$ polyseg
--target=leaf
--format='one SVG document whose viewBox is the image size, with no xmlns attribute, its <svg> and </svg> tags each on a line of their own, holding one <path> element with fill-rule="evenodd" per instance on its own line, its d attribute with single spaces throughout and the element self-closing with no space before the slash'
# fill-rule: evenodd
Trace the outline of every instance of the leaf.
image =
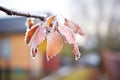
<svg viewBox="0 0 120 80">
<path fill-rule="evenodd" d="M 79 60 L 77 59 L 81 57 L 79 56 L 82 54 L 80 54 L 78 46 L 75 44 L 72 45 L 73 49 L 73 52 L 75 56 L 75 60 Z"/>
<path fill-rule="evenodd" d="M 38 50 L 38 45 L 42 43 L 44 41 L 45 37 L 45 32 L 44 34 L 45 28 L 41 26 L 39 26 L 38 30 L 37 30 L 35 35 L 31 44 L 31 53 L 34 58 Z"/>
<path fill-rule="evenodd" d="M 51 57 L 52 59 L 52 57 L 57 55 L 61 50 L 63 46 L 63 42 L 62 37 L 56 30 L 54 33 L 54 31 L 50 33 L 47 37 L 47 42 L 46 55 L 48 62 Z"/>
<path fill-rule="evenodd" d="M 28 30 L 29 29 L 27 29 L 25 37 L 25 40 L 26 44 L 29 44 L 33 36 L 37 30 L 39 26 L 37 25 L 34 26 L 34 27 Z"/>
<path fill-rule="evenodd" d="M 74 44 L 75 42 L 74 35 L 75 35 L 71 29 L 65 26 L 60 27 L 62 26 L 58 26 L 58 28 L 59 32 L 63 35 L 68 42 L 70 44 Z"/>
<path fill-rule="evenodd" d="M 61 27 L 59 25 L 58 29 L 61 34 L 65 37 L 69 44 L 72 44 L 73 50 L 74 56 L 75 54 L 75 60 L 79 60 L 77 59 L 80 58 L 80 54 L 79 49 L 75 42 L 75 38 L 74 40 L 75 36 L 75 35 L 73 31 L 69 28 L 65 26 Z"/>
<path fill-rule="evenodd" d="M 31 28 L 33 24 L 31 18 L 28 18 L 26 22 L 26 25 L 28 29 L 32 29 Z"/>
<path fill-rule="evenodd" d="M 33 58 L 36 56 L 37 52 L 37 48 L 31 47 L 31 54 Z"/>
<path fill-rule="evenodd" d="M 81 35 L 85 35 L 85 33 L 81 28 L 81 27 L 76 24 L 75 23 L 71 21 L 66 19 L 65 21 L 65 25 L 68 26 L 73 29 L 74 32 L 80 34 Z"/>
<path fill-rule="evenodd" d="M 32 45 L 33 43 L 37 48 L 40 43 L 41 45 L 41 41 L 42 43 L 45 38 L 45 28 L 41 26 L 40 25 L 34 37 L 33 41 Z"/>
<path fill-rule="evenodd" d="M 50 27 L 52 24 L 52 22 L 55 16 L 52 16 L 48 18 L 47 23 L 46 22 L 47 27 Z"/>
<path fill-rule="evenodd" d="M 46 53 L 46 49 L 47 43 L 46 37 L 45 40 L 43 42 L 39 44 L 38 49 L 40 53 Z"/>
</svg>

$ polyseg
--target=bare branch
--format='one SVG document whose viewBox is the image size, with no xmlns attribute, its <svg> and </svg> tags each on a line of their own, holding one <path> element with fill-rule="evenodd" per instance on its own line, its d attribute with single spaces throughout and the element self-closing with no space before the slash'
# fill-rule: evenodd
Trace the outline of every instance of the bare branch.
<svg viewBox="0 0 120 80">
<path fill-rule="evenodd" d="M 0 10 L 4 12 L 8 15 L 20 16 L 29 17 L 38 18 L 43 21 L 45 20 L 45 17 L 36 15 L 34 15 L 27 13 L 23 13 L 11 10 L 4 7 L 0 6 Z"/>
</svg>

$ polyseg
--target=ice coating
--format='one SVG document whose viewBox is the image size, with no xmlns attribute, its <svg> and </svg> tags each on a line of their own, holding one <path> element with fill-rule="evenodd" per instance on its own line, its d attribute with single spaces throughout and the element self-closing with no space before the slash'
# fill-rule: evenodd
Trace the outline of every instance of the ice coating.
<svg viewBox="0 0 120 80">
<path fill-rule="evenodd" d="M 46 45 L 44 49 L 46 51 L 41 51 L 47 54 L 46 55 L 47 61 L 49 61 L 49 59 L 54 57 L 55 56 L 59 53 L 60 53 L 61 50 L 63 46 L 63 41 L 66 41 L 72 46 L 73 52 L 75 56 L 75 60 L 79 60 L 77 59 L 80 58 L 80 54 L 81 55 L 79 51 L 79 48 L 75 41 L 75 34 L 78 33 L 81 35 L 84 35 L 84 33 L 80 27 L 76 24 L 73 22 L 66 19 L 60 15 L 54 15 L 56 16 L 52 16 L 48 17 L 46 21 L 39 21 L 39 20 L 34 18 L 34 20 L 32 17 L 33 20 L 28 19 L 26 25 L 27 23 L 27 27 L 28 26 L 26 31 L 27 31 L 25 36 L 25 40 L 27 44 L 30 44 L 31 50 L 31 54 L 33 58 L 34 58 L 36 54 L 37 54 L 39 50 L 37 49 L 43 48 L 41 44 L 45 42 L 43 41 L 46 41 Z"/>
<path fill-rule="evenodd" d="M 79 60 L 77 59 L 80 58 L 80 54 L 79 49 L 75 41 L 75 35 L 73 31 L 69 28 L 66 26 L 62 26 L 64 27 L 59 26 L 58 29 L 60 32 L 65 38 L 67 40 L 69 44 L 71 44 L 73 48 L 73 52 L 75 56 L 75 60 Z"/>
<path fill-rule="evenodd" d="M 50 33 L 47 37 L 47 43 L 46 54 L 47 60 L 48 60 L 54 56 L 56 56 L 61 50 L 63 46 L 63 42 L 62 37 L 57 31 L 54 31 Z"/>
</svg>

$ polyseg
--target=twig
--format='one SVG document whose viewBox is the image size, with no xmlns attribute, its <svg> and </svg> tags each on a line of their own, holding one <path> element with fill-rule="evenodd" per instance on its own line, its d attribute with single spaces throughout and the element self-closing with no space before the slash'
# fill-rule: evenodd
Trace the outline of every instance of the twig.
<svg viewBox="0 0 120 80">
<path fill-rule="evenodd" d="M 1 6 L 0 5 L 0 10 L 4 12 L 8 15 L 21 16 L 27 17 L 31 17 L 38 18 L 43 21 L 45 20 L 45 17 L 41 16 L 34 15 L 27 13 L 23 13 L 14 11 Z"/>
</svg>

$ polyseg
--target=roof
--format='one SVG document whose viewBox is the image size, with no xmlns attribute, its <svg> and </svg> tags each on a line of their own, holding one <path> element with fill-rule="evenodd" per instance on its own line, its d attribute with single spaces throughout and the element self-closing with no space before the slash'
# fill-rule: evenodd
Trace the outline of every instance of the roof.
<svg viewBox="0 0 120 80">
<path fill-rule="evenodd" d="M 15 33 L 21 33 L 25 32 L 26 26 L 25 28 L 25 24 L 26 18 L 18 17 L 14 17 L 16 18 L 8 18 L 0 19 L 0 34 L 4 34 Z"/>
</svg>

